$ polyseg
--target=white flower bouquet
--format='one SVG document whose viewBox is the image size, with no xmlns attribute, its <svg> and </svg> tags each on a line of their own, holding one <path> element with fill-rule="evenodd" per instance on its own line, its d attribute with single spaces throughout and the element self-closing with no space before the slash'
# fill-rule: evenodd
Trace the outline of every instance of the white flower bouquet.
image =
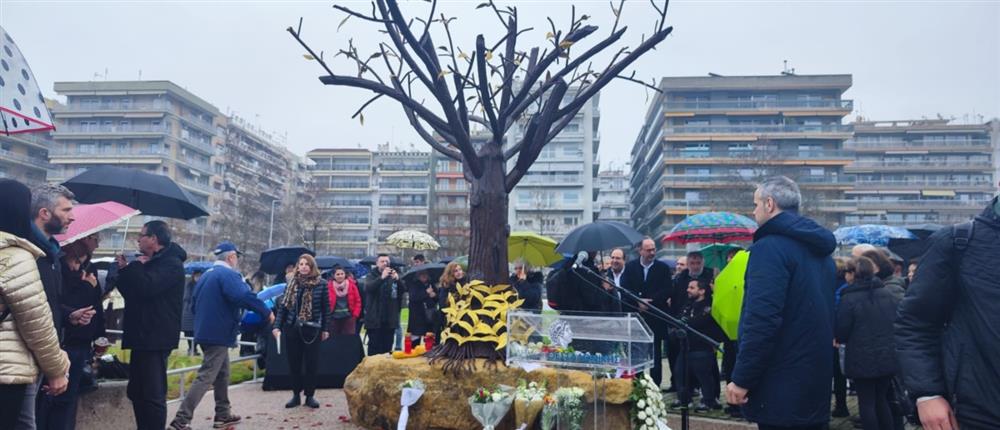
<svg viewBox="0 0 1000 430">
<path fill-rule="evenodd" d="M 584 407 L 584 390 L 576 387 L 566 387 L 556 390 L 555 395 L 558 404 L 559 422 L 560 429 L 579 430 L 583 429 Z"/>
<path fill-rule="evenodd" d="M 640 374 L 633 379 L 633 390 L 629 398 L 633 404 L 630 413 L 634 430 L 670 430 L 666 423 L 666 406 L 656 384 L 648 374 Z"/>
<path fill-rule="evenodd" d="M 557 400 L 554 396 L 546 394 L 543 398 L 543 406 L 541 414 L 541 424 L 542 430 L 553 430 L 556 426 L 558 419 L 558 407 Z"/>
<path fill-rule="evenodd" d="M 425 385 L 420 379 L 409 379 L 400 384 L 401 394 L 400 403 L 401 401 L 401 408 L 400 415 L 397 426 L 397 430 L 405 430 L 408 422 L 409 412 L 409 407 L 415 404 L 420 398 L 425 391 Z"/>
<path fill-rule="evenodd" d="M 546 386 L 545 382 L 539 383 L 533 381 L 529 383 L 522 379 L 518 381 L 518 386 L 516 389 L 514 398 L 515 426 L 520 429 L 533 429 L 536 420 L 544 405 L 544 398 L 546 395 Z"/>
<path fill-rule="evenodd" d="M 495 427 L 503 418 L 509 410 L 514 399 L 509 392 L 509 387 L 498 386 L 491 389 L 480 387 L 468 399 L 472 414 L 480 424 L 484 426 L 484 430 L 493 430 Z"/>
</svg>

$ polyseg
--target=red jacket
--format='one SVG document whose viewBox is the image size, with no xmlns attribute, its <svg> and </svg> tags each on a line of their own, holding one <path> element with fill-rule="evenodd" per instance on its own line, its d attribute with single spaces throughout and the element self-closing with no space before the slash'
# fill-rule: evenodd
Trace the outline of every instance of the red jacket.
<svg viewBox="0 0 1000 430">
<path fill-rule="evenodd" d="M 345 281 L 348 283 L 348 308 L 352 317 L 355 318 L 359 318 L 361 313 L 361 297 L 355 280 L 349 278 Z M 328 282 L 327 286 L 330 299 L 329 304 L 331 312 L 335 308 L 337 296 L 335 290 L 334 282 L 331 278 Z"/>
</svg>

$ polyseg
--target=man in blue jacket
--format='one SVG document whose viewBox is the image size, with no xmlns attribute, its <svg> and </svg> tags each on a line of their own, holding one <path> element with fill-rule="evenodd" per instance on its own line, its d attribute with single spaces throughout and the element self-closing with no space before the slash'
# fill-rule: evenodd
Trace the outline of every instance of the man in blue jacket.
<svg viewBox="0 0 1000 430">
<path fill-rule="evenodd" d="M 257 298 L 236 268 L 242 254 L 232 242 L 221 242 L 213 252 L 217 259 L 213 267 L 202 275 L 195 287 L 191 305 L 194 316 L 194 326 L 195 342 L 201 346 L 204 359 L 196 377 L 169 428 L 174 429 L 190 429 L 190 423 L 195 409 L 208 389 L 213 388 L 216 405 L 215 409 L 214 428 L 227 428 L 241 421 L 241 417 L 232 413 L 228 395 L 229 375 L 229 349 L 237 346 L 237 337 L 242 308 L 248 308 L 261 315 L 267 315 L 269 323 L 273 322 L 274 316 L 262 301 Z"/>
<path fill-rule="evenodd" d="M 833 358 L 829 351 L 833 340 L 833 295 L 836 273 L 831 254 L 836 249 L 836 241 L 832 233 L 815 222 L 798 214 L 801 196 L 798 186 L 785 176 L 766 179 L 754 192 L 754 216 L 759 226 L 754 235 L 746 275 L 744 299 L 739 328 L 739 341 L 737 359 L 726 394 L 728 403 L 743 406 L 744 417 L 757 423 L 760 429 L 821 429 L 829 424 Z"/>
</svg>

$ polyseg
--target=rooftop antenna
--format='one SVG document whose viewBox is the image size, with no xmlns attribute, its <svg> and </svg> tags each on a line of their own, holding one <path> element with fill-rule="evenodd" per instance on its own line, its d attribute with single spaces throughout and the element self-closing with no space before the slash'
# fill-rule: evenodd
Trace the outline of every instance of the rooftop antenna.
<svg viewBox="0 0 1000 430">
<path fill-rule="evenodd" d="M 141 81 L 142 79 L 142 71 L 140 68 L 138 71 L 138 80 Z"/>
<path fill-rule="evenodd" d="M 795 74 L 795 69 L 793 68 L 789 68 L 788 65 L 788 60 L 786 59 L 787 60 L 783 60 L 783 70 L 780 74 L 787 76 L 794 76 Z"/>
</svg>

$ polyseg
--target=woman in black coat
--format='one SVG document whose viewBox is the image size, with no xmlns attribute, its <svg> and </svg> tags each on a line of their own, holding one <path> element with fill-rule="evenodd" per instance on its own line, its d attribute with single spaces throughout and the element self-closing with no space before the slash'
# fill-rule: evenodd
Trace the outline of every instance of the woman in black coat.
<svg viewBox="0 0 1000 430">
<path fill-rule="evenodd" d="M 419 345 L 425 334 L 435 332 L 434 326 L 438 305 L 438 301 L 436 288 L 427 271 L 421 271 L 407 281 L 407 286 L 409 298 L 408 306 L 409 312 L 407 330 L 410 335 L 413 346 Z"/>
<path fill-rule="evenodd" d="M 541 292 L 544 281 L 544 277 L 541 272 L 531 272 L 527 264 L 519 261 L 515 265 L 515 269 L 510 278 L 511 285 L 515 288 L 520 298 L 525 300 L 519 309 L 540 311 L 542 308 L 541 298 L 542 294 Z"/>
<path fill-rule="evenodd" d="M 288 356 L 288 363 L 292 379 L 293 398 L 285 405 L 288 409 L 302 404 L 300 392 L 304 391 L 306 405 L 312 408 L 319 408 L 319 404 L 314 397 L 316 386 L 316 374 L 319 357 L 320 343 L 330 337 L 327 328 L 330 320 L 328 288 L 322 280 L 315 260 L 310 254 L 303 254 L 299 258 L 294 275 L 291 275 L 282 298 L 276 300 L 276 316 L 272 333 L 285 346 Z"/>
<path fill-rule="evenodd" d="M 845 345 L 845 375 L 853 380 L 857 393 L 862 425 L 865 430 L 888 430 L 894 428 L 894 421 L 888 400 L 892 377 L 897 371 L 893 338 L 894 334 L 893 326 L 899 301 L 882 283 L 876 275 L 878 268 L 872 260 L 866 257 L 858 257 L 848 262 L 844 274 L 849 286 L 842 291 L 836 318 L 835 335 L 838 342 Z"/>
</svg>

